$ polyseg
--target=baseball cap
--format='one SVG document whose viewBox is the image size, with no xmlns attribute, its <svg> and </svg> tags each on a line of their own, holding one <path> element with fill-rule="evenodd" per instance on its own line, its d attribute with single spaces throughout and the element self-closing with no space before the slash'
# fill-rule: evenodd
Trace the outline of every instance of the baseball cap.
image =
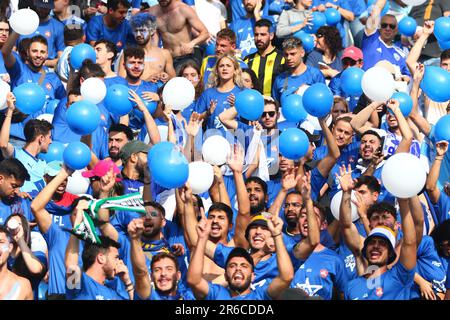
<svg viewBox="0 0 450 320">
<path fill-rule="evenodd" d="M 129 142 L 122 147 L 120 154 L 120 156 L 123 161 L 128 159 L 133 153 L 137 153 L 141 152 L 148 153 L 150 146 L 141 141 L 137 140 Z"/>
<path fill-rule="evenodd" d="M 116 174 L 120 174 L 120 170 L 117 166 L 113 161 L 109 159 L 98 161 L 92 170 L 87 170 L 83 172 L 82 171 L 82 176 L 86 178 L 97 177 L 102 177 L 106 175 L 111 168 L 113 168 L 113 172 Z M 116 181 L 120 181 L 121 179 L 116 177 Z"/>
<path fill-rule="evenodd" d="M 260 215 L 256 215 L 253 217 L 252 218 L 246 229 L 245 234 L 245 238 L 248 238 L 248 235 L 251 228 L 255 226 L 261 226 L 267 228 L 268 228 L 268 221 L 261 213 Z"/>
<path fill-rule="evenodd" d="M 254 263 L 252 258 L 248 252 L 248 251 L 241 247 L 235 247 L 230 253 L 227 258 L 225 266 L 227 266 L 230 260 L 235 257 L 242 257 L 247 260 L 254 270 Z"/>
<path fill-rule="evenodd" d="M 345 48 L 342 55 L 341 60 L 345 58 L 349 58 L 355 61 L 362 60 L 363 60 L 363 52 L 358 48 L 354 46 L 350 46 L 350 47 Z"/>
<path fill-rule="evenodd" d="M 43 8 L 54 9 L 54 0 L 34 0 L 34 5 L 39 8 Z"/>
<path fill-rule="evenodd" d="M 369 240 L 375 237 L 379 237 L 385 239 L 390 244 L 389 251 L 390 249 L 390 254 L 388 260 L 388 264 L 391 264 L 396 258 L 395 245 L 396 241 L 396 237 L 395 233 L 391 228 L 384 226 L 380 226 L 371 230 L 369 236 L 365 239 L 363 248 L 362 253 L 365 258 L 366 254 L 366 251 Z"/>
<path fill-rule="evenodd" d="M 55 160 L 50 162 L 49 162 L 44 169 L 44 175 L 47 175 L 53 177 L 57 175 L 61 169 L 64 162 Z"/>
<path fill-rule="evenodd" d="M 314 134 L 314 125 L 310 122 L 307 120 L 306 120 L 301 123 L 300 128 L 303 132 L 305 132 L 308 137 L 309 142 L 315 142 L 320 140 L 321 136 L 317 134 Z"/>
</svg>

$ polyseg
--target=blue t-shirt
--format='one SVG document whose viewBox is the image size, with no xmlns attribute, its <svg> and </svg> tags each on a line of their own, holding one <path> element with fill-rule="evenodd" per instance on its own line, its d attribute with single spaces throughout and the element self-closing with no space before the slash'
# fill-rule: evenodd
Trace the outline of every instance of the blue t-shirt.
<svg viewBox="0 0 450 320">
<path fill-rule="evenodd" d="M 231 21 L 229 28 L 235 32 L 237 38 L 236 41 L 236 48 L 241 51 L 241 58 L 245 57 L 258 51 L 257 50 L 254 39 L 254 28 L 256 21 L 254 18 L 244 18 L 246 17 Z M 274 23 L 272 16 L 263 16 L 262 19 L 267 19 Z"/>
<path fill-rule="evenodd" d="M 341 80 L 342 72 L 341 72 L 331 79 L 328 85 L 333 94 L 333 95 L 338 96 L 345 98 L 348 104 L 350 112 L 354 112 L 352 111 L 357 107 L 360 96 L 361 95 L 348 95 L 343 91 L 342 86 Z"/>
<path fill-rule="evenodd" d="M 147 300 L 196 300 L 190 288 L 184 288 L 184 286 L 180 285 L 178 285 L 178 287 L 176 295 L 174 296 L 167 295 L 162 293 L 157 290 L 156 289 L 152 283 L 152 290 L 150 296 Z"/>
<path fill-rule="evenodd" d="M 19 160 L 25 167 L 30 176 L 30 181 L 25 181 L 23 185 L 20 190 L 28 193 L 33 197 L 45 187 L 45 182 L 43 178 L 46 165 L 47 165 L 45 161 L 37 158 L 33 156 L 24 149 L 22 148 L 14 148 L 13 157 Z"/>
<path fill-rule="evenodd" d="M 352 280 L 348 283 L 347 290 L 345 294 L 345 300 L 409 300 L 410 296 L 411 286 L 413 285 L 416 268 L 409 270 L 404 267 L 401 262 L 397 262 L 392 269 L 388 270 L 378 277 L 373 279 L 368 279 L 363 276 L 360 276 Z"/>
<path fill-rule="evenodd" d="M 364 57 L 364 62 L 363 69 L 367 70 L 374 66 L 378 62 L 382 60 L 386 60 L 399 67 L 402 74 L 403 75 L 411 76 L 406 64 L 406 54 L 398 47 L 394 45 L 392 46 L 387 46 L 381 39 L 379 31 L 378 30 L 368 37 L 364 32 L 362 43 L 362 49 Z"/>
<path fill-rule="evenodd" d="M 48 43 L 48 59 L 53 59 L 57 58 L 58 51 L 63 51 L 65 47 L 64 40 L 64 24 L 54 18 L 50 17 L 48 21 L 40 23 L 37 30 L 33 33 L 25 36 L 21 35 L 18 40 L 17 45 L 23 38 L 30 38 L 37 35 L 41 35 L 45 37 Z"/>
<path fill-rule="evenodd" d="M 345 269 L 344 263 L 337 253 L 325 247 L 322 251 L 318 252 L 314 251 L 295 273 L 294 277 L 291 283 L 291 288 L 299 288 L 305 291 L 310 296 L 319 296 L 327 300 L 331 300 L 333 295 L 333 288 L 336 287 L 341 292 L 346 292 L 347 276 Z"/>
<path fill-rule="evenodd" d="M 217 284 L 214 284 L 208 281 L 209 290 L 205 300 L 273 300 L 270 296 L 267 291 L 268 285 L 263 286 L 252 289 L 250 293 L 245 295 L 240 295 L 233 297 L 231 295 L 229 289 Z"/>
<path fill-rule="evenodd" d="M 440 196 L 436 205 L 437 209 L 438 220 L 439 224 L 445 221 L 450 218 L 450 196 L 448 196 L 444 191 L 440 191 Z"/>
<path fill-rule="evenodd" d="M 242 0 L 229 0 L 229 4 L 231 8 L 231 12 L 232 16 L 231 21 L 235 21 L 246 17 L 247 13 L 244 7 L 243 2 Z M 269 1 L 266 1 L 263 8 L 262 9 L 262 15 L 264 16 L 268 16 L 269 6 Z"/>
<path fill-rule="evenodd" d="M 16 197 L 12 199 L 0 199 L 0 225 L 3 225 L 6 220 L 11 214 L 15 213 L 19 213 L 25 216 L 28 221 L 34 220 L 34 217 L 31 211 L 31 206 L 30 208 L 31 203 L 29 199 L 23 199 L 19 197 Z"/>
<path fill-rule="evenodd" d="M 121 84 L 127 86 L 128 86 L 128 83 L 125 78 L 118 76 L 113 76 L 115 77 L 104 78 L 104 82 L 106 87 L 108 88 L 110 86 L 116 84 Z"/>
<path fill-rule="evenodd" d="M 306 62 L 307 65 L 313 67 L 320 69 L 318 63 L 320 62 L 324 63 L 323 59 L 323 55 L 319 50 L 315 49 L 315 50 L 308 54 L 308 56 Z M 337 70 L 338 71 L 342 71 L 343 69 L 343 65 L 341 60 L 342 52 L 339 52 L 333 62 L 327 65 L 333 69 Z"/>
<path fill-rule="evenodd" d="M 123 298 L 114 290 L 108 287 L 97 282 L 89 276 L 84 272 L 82 272 L 81 277 L 80 285 L 78 289 L 69 289 L 66 284 L 66 299 L 69 300 L 123 300 Z"/>
<path fill-rule="evenodd" d="M 8 71 L 7 71 L 5 66 L 4 63 L 3 55 L 1 53 L 0 56 L 0 80 L 2 76 L 6 76 L 8 73 Z"/>
<path fill-rule="evenodd" d="M 344 262 L 344 266 L 346 270 L 347 279 L 353 279 L 357 277 L 356 262 L 355 258 L 353 254 L 346 244 L 342 235 L 340 238 L 340 243 L 337 252 L 341 258 Z M 358 231 L 359 235 L 364 237 L 368 237 L 365 231 L 364 226 L 360 219 L 357 219 L 354 223 Z"/>
<path fill-rule="evenodd" d="M 135 91 L 138 95 L 142 97 L 143 92 L 150 92 L 157 93 L 158 87 L 156 83 L 144 81 L 142 80 L 139 85 L 134 85 L 127 83 L 127 86 L 131 89 Z M 129 114 L 130 120 L 129 124 L 130 128 L 134 130 L 141 129 L 143 125 L 145 125 L 143 114 L 135 107 Z M 149 104 L 156 104 L 156 102 L 149 102 Z"/>
<path fill-rule="evenodd" d="M 117 26 L 113 29 L 108 28 L 105 24 L 103 20 L 103 16 L 99 15 L 91 18 L 88 24 L 86 34 L 87 38 L 87 42 L 100 40 L 101 39 L 107 39 L 115 44 L 119 53 L 124 47 L 128 43 L 134 43 L 134 37 L 130 26 L 128 20 L 124 20 Z"/>
<path fill-rule="evenodd" d="M 280 101 L 282 93 L 286 91 L 293 91 L 297 90 L 300 86 L 305 85 L 311 86 L 312 84 L 319 83 L 325 83 L 325 79 L 323 75 L 319 69 L 313 67 L 307 66 L 306 70 L 302 74 L 293 76 L 289 72 L 285 72 L 277 76 L 273 84 L 272 91 L 272 95 L 275 100 Z"/>
</svg>

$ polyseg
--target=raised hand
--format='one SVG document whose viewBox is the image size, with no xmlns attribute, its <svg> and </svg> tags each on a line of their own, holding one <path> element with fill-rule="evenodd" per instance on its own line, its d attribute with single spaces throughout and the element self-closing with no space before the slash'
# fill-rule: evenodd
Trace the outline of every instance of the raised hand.
<svg viewBox="0 0 450 320">
<path fill-rule="evenodd" d="M 172 252 L 175 256 L 183 256 L 185 252 L 184 246 L 180 243 L 176 243 L 171 246 Z"/>
<path fill-rule="evenodd" d="M 242 172 L 244 164 L 244 160 L 245 154 L 244 156 L 244 151 L 241 145 L 237 144 L 234 144 L 233 149 L 228 158 L 227 159 L 227 163 L 231 170 L 235 172 Z"/>
<path fill-rule="evenodd" d="M 198 133 L 202 125 L 203 121 L 203 119 L 201 119 L 199 114 L 197 112 L 193 112 L 191 115 L 188 123 L 185 127 L 185 129 L 188 134 L 189 135 L 195 137 Z"/>
<path fill-rule="evenodd" d="M 367 207 L 361 195 L 357 192 L 355 192 L 356 200 L 351 199 L 351 201 L 355 204 L 357 208 L 358 214 L 361 217 L 359 218 L 363 218 L 367 217 Z"/>
<path fill-rule="evenodd" d="M 227 102 L 229 103 L 230 107 L 234 107 L 235 105 L 235 99 L 236 99 L 234 94 L 232 92 L 227 98 Z"/>
<path fill-rule="evenodd" d="M 158 94 L 154 92 L 147 91 L 143 91 L 145 92 L 142 92 L 142 98 L 148 101 L 160 101 L 160 98 Z"/>
<path fill-rule="evenodd" d="M 136 239 L 136 240 L 140 239 L 142 234 L 144 230 L 144 223 L 143 218 L 137 218 L 135 219 L 134 219 L 129 223 L 127 228 L 128 234 L 131 239 Z"/>
<path fill-rule="evenodd" d="M 351 174 L 352 172 L 351 165 L 349 164 L 347 170 L 343 164 L 339 169 L 339 176 L 336 172 L 336 176 L 338 179 L 342 190 L 345 192 L 352 190 L 354 187 L 354 181 Z"/>
<path fill-rule="evenodd" d="M 207 219 L 203 217 L 202 218 L 198 223 L 196 227 L 199 239 L 207 239 L 209 236 L 209 232 L 210 234 L 212 220 Z"/>
<path fill-rule="evenodd" d="M 388 109 L 390 109 L 394 114 L 395 112 L 395 110 L 399 109 L 400 105 L 399 101 L 395 99 L 389 99 L 386 105 Z"/>
<path fill-rule="evenodd" d="M 130 94 L 129 100 L 137 104 L 136 105 L 136 106 L 139 111 L 144 112 L 144 110 L 147 110 L 147 108 L 145 104 L 141 98 L 135 91 L 130 89 L 129 92 L 129 96 Z"/>
<path fill-rule="evenodd" d="M 270 231 L 272 236 L 276 236 L 281 234 L 282 233 L 283 221 L 280 217 L 276 215 L 272 215 L 268 220 L 268 225 L 269 231 Z"/>
<path fill-rule="evenodd" d="M 210 102 L 208 111 L 209 115 L 212 115 L 214 112 L 217 106 L 218 101 L 216 100 L 211 100 Z"/>
<path fill-rule="evenodd" d="M 301 193 L 304 204 L 305 202 L 311 199 L 311 173 L 309 172 L 305 172 L 305 175 L 301 177 L 302 180 Z"/>
<path fill-rule="evenodd" d="M 119 260 L 116 265 L 115 270 L 116 275 L 120 278 L 120 280 L 126 284 L 130 282 L 129 271 L 127 267 L 122 260 Z"/>
<path fill-rule="evenodd" d="M 297 176 L 295 175 L 296 171 L 295 168 L 290 168 L 283 174 L 282 181 L 281 180 L 282 188 L 286 191 L 287 191 L 295 187 L 300 179 L 303 177 L 301 176 Z"/>
<path fill-rule="evenodd" d="M 109 193 L 112 189 L 113 188 L 116 181 L 116 175 L 114 172 L 112 166 L 107 173 L 100 179 L 100 191 L 105 193 Z"/>
<path fill-rule="evenodd" d="M 9 110 L 14 111 L 16 107 L 15 102 L 16 104 L 16 98 L 12 92 L 8 92 L 6 97 L 7 105 L 7 106 Z"/>
<path fill-rule="evenodd" d="M 425 70 L 425 66 L 424 65 L 420 63 L 421 64 L 416 65 L 416 67 L 413 79 L 415 80 L 413 81 L 419 84 L 423 79 Z"/>
<path fill-rule="evenodd" d="M 423 33 L 429 36 L 429 35 L 433 34 L 434 30 L 434 28 L 435 22 L 431 20 L 428 20 L 424 22 L 423 31 Z"/>
<path fill-rule="evenodd" d="M 223 182 L 223 176 L 221 168 L 217 167 L 219 166 L 214 165 L 213 167 L 214 177 L 215 181 L 219 183 Z"/>
<path fill-rule="evenodd" d="M 448 150 L 449 143 L 446 141 L 440 141 L 436 143 L 436 152 L 437 156 L 444 156 Z"/>
</svg>

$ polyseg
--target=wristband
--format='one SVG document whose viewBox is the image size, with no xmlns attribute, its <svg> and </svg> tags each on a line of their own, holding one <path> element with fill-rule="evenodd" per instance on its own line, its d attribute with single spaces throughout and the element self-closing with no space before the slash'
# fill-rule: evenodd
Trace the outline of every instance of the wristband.
<svg viewBox="0 0 450 320">
<path fill-rule="evenodd" d="M 279 234 L 273 235 L 271 236 L 274 238 L 280 235 L 281 235 L 281 231 Z"/>
<path fill-rule="evenodd" d="M 129 286 L 133 286 L 133 283 L 131 282 L 127 283 L 129 284 L 125 284 L 125 287 L 128 288 Z"/>
<path fill-rule="evenodd" d="M 439 156 L 435 157 L 435 160 L 443 160 L 444 157 L 442 156 Z"/>
</svg>

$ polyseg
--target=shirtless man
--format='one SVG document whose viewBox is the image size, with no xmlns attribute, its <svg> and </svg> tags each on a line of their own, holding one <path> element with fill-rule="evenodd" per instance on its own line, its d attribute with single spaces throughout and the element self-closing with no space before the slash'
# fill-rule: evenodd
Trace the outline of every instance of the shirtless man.
<svg viewBox="0 0 450 320">
<path fill-rule="evenodd" d="M 156 18 L 147 13 L 140 13 L 131 18 L 130 23 L 136 43 L 145 50 L 145 65 L 142 80 L 155 82 L 159 80 L 163 82 L 167 82 L 171 78 L 176 76 L 170 51 L 166 49 L 162 49 L 157 46 L 158 40 Z M 122 54 L 119 64 L 119 75 L 125 78 L 126 72 L 123 62 L 123 56 Z"/>
<path fill-rule="evenodd" d="M 209 38 L 209 33 L 193 9 L 179 0 L 158 0 L 159 4 L 149 8 L 149 12 L 156 17 L 157 28 L 162 38 L 164 47 L 169 50 L 173 58 L 175 69 L 189 59 L 194 59 L 200 66 L 201 62 L 200 52 L 196 55 L 193 48 L 203 43 Z"/>
<path fill-rule="evenodd" d="M 13 246 L 10 233 L 8 229 L 0 224 L 0 300 L 33 300 L 33 294 L 29 280 L 18 276 L 12 272 L 8 270 L 7 265 L 7 261 L 12 250 L 13 250 Z"/>
</svg>

